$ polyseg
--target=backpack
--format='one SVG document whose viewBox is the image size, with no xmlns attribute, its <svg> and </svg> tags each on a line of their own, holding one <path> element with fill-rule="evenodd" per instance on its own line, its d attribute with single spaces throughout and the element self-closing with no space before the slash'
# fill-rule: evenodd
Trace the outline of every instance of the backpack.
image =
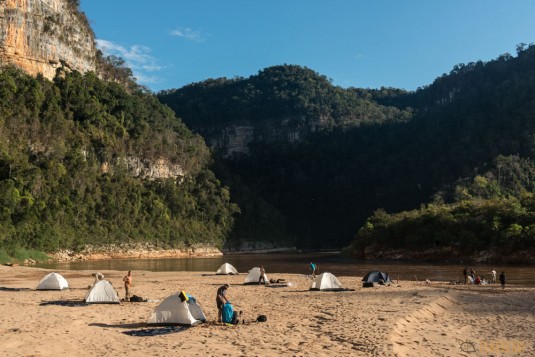
<svg viewBox="0 0 535 357">
<path fill-rule="evenodd" d="M 232 323 L 233 315 L 234 317 L 234 312 L 233 307 L 231 303 L 228 302 L 224 304 L 222 311 L 222 319 L 223 323 Z"/>
<path fill-rule="evenodd" d="M 267 316 L 265 315 L 259 315 L 256 320 L 256 322 L 266 322 L 267 320 Z"/>
</svg>

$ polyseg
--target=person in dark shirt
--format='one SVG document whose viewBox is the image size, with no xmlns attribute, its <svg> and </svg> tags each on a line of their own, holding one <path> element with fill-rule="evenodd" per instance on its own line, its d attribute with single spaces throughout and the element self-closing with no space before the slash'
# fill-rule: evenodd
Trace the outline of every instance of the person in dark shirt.
<svg viewBox="0 0 535 357">
<path fill-rule="evenodd" d="M 499 279 L 503 290 L 505 287 L 506 281 L 506 277 L 504 272 L 502 270 L 502 272 L 499 277 Z"/>
<path fill-rule="evenodd" d="M 226 295 L 227 291 L 230 286 L 229 284 L 225 284 L 217 289 L 216 301 L 218 312 L 218 323 L 222 322 L 222 313 L 223 307 L 225 303 L 229 302 L 229 301 Z"/>
</svg>

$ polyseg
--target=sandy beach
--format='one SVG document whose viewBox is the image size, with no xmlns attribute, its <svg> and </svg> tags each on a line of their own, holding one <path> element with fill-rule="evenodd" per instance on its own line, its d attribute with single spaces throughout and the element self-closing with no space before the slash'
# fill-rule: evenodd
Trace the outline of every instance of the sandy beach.
<svg viewBox="0 0 535 357">
<path fill-rule="evenodd" d="M 336 355 L 367 356 L 535 356 L 535 289 L 492 286 L 462 286 L 436 282 L 432 283 L 403 281 L 388 287 L 361 288 L 360 277 L 338 277 L 344 286 L 355 291 L 335 292 L 309 291 L 310 279 L 302 274 L 268 274 L 269 278 L 284 279 L 294 285 L 286 287 L 243 285 L 246 274 L 234 276 L 217 276 L 207 272 L 161 272 L 133 271 L 133 293 L 150 301 L 141 303 L 125 302 L 118 304 L 81 304 L 92 281 L 92 271 L 57 271 L 69 281 L 70 289 L 61 291 L 35 291 L 37 284 L 50 270 L 18 266 L 14 267 L 0 266 L 0 346 L 3 356 L 85 356 L 127 354 L 131 356 L 167 356 L 173 354 L 191 356 L 330 356 Z M 183 290 L 196 297 L 209 321 L 203 324 L 172 333 L 153 336 L 132 336 L 124 333 L 149 329 L 145 324 L 152 311 L 166 296 Z M 243 311 L 246 324 L 232 326 L 216 323 L 215 292 L 224 283 L 232 284 L 227 294 L 236 308 Z M 114 271 L 101 271 L 124 298 L 122 279 L 126 272 Z M 251 322 L 260 314 L 267 315 L 267 322 Z"/>
</svg>

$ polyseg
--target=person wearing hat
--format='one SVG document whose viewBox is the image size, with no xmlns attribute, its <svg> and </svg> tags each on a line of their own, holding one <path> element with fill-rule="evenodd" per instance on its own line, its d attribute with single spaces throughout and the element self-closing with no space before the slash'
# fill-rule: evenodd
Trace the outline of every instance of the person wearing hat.
<svg viewBox="0 0 535 357">
<path fill-rule="evenodd" d="M 230 286 L 229 284 L 225 284 L 218 288 L 216 297 L 216 301 L 218 312 L 218 323 L 222 322 L 222 312 L 224 304 L 229 302 L 228 297 L 227 299 L 226 293 L 228 289 Z"/>
</svg>

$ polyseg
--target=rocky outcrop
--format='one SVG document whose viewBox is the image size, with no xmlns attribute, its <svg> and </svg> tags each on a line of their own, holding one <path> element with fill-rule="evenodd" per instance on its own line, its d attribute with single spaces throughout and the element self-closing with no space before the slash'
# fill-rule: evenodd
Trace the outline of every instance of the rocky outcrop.
<svg viewBox="0 0 535 357">
<path fill-rule="evenodd" d="M 107 162 L 101 163 L 101 172 L 106 173 L 113 174 L 114 167 L 118 166 L 125 167 L 126 169 L 132 176 L 150 180 L 173 178 L 181 178 L 185 176 L 185 172 L 181 166 L 177 164 L 174 164 L 165 159 L 159 159 L 155 161 L 151 161 L 147 159 L 143 159 L 130 156 L 125 158 L 119 159 L 111 165 Z"/>
<path fill-rule="evenodd" d="M 78 12 L 73 1 L 65 0 L 0 0 L 0 65 L 11 64 L 17 66 L 31 75 L 36 75 L 40 73 L 46 78 L 51 79 L 55 76 L 57 68 L 64 67 L 84 73 L 88 71 L 96 71 L 96 49 L 93 32 L 87 23 L 85 15 Z"/>
<path fill-rule="evenodd" d="M 304 119 L 300 121 L 296 120 L 285 119 L 271 122 L 266 121 L 262 122 L 243 122 L 230 124 L 223 127 L 201 128 L 195 128 L 205 139 L 210 147 L 217 150 L 219 154 L 225 157 L 242 154 L 249 154 L 249 144 L 256 142 L 288 142 L 286 143 L 299 142 L 315 130 L 313 126 L 305 125 Z"/>
<path fill-rule="evenodd" d="M 179 258 L 221 256 L 222 252 L 213 246 L 200 244 L 189 247 L 179 248 L 175 248 L 159 247 L 153 243 L 143 242 L 145 243 L 123 243 L 115 245 L 111 244 L 106 246 L 85 246 L 81 251 L 76 252 L 69 250 L 64 250 L 50 254 L 53 261 L 63 262 L 93 260 L 123 259 L 144 258 Z"/>
</svg>

